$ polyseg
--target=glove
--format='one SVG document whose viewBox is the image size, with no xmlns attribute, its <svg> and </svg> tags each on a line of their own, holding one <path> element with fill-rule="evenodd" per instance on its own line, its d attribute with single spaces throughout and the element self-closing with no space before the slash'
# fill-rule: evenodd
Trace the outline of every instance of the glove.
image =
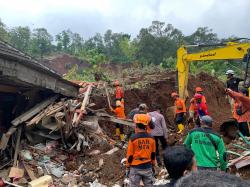
<svg viewBox="0 0 250 187">
<path fill-rule="evenodd" d="M 130 169 L 131 168 L 126 168 L 125 176 L 128 178 L 129 177 Z"/>
</svg>

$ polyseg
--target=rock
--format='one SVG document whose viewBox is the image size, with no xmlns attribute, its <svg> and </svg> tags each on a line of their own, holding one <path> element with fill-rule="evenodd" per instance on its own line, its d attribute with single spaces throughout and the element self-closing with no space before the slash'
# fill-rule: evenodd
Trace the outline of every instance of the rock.
<svg viewBox="0 0 250 187">
<path fill-rule="evenodd" d="M 86 155 L 91 156 L 98 155 L 102 152 L 99 150 L 95 150 L 91 151 L 91 152 L 86 154 Z"/>
<path fill-rule="evenodd" d="M 39 166 L 37 168 L 37 173 L 39 177 L 43 176 L 44 174 L 43 168 Z"/>
<path fill-rule="evenodd" d="M 99 167 L 101 168 L 104 164 L 104 160 L 101 158 L 99 161 Z"/>
</svg>

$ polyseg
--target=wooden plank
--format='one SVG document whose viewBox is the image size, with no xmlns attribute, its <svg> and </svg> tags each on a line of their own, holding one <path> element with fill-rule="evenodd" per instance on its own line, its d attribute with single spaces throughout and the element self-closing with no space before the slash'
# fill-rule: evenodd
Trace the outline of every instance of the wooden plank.
<svg viewBox="0 0 250 187">
<path fill-rule="evenodd" d="M 43 176 L 28 183 L 29 185 L 27 186 L 32 187 L 46 187 L 50 186 L 50 183 L 51 185 L 53 181 L 51 176 L 50 175 L 46 175 L 44 176 Z"/>
<path fill-rule="evenodd" d="M 106 82 L 104 85 L 106 94 L 109 107 L 110 109 L 111 107 L 110 97 L 106 86 Z"/>
<path fill-rule="evenodd" d="M 32 169 L 27 165 L 23 162 L 23 165 L 25 169 L 31 180 L 33 180 L 37 179 L 37 178 L 34 173 Z"/>
<path fill-rule="evenodd" d="M 8 143 L 10 136 L 8 136 L 5 134 L 3 134 L 1 139 L 0 142 L 0 150 L 5 150 L 8 144 Z"/>
<path fill-rule="evenodd" d="M 89 99 L 92 89 L 92 85 L 89 85 L 84 97 L 83 101 L 81 106 L 79 115 L 78 115 L 76 120 L 74 124 L 73 122 L 73 126 L 77 126 L 79 123 L 82 117 L 84 112 L 85 112 L 87 105 L 89 101 Z"/>
<path fill-rule="evenodd" d="M 16 126 L 26 121 L 38 113 L 50 104 L 56 100 L 59 96 L 60 95 L 56 95 L 36 105 L 30 109 L 26 112 L 21 115 L 12 121 L 10 122 L 15 126 Z"/>
<path fill-rule="evenodd" d="M 16 167 L 11 167 L 9 174 L 9 178 L 22 178 L 24 175 L 24 170 Z"/>
<path fill-rule="evenodd" d="M 20 143 L 22 128 L 23 127 L 19 127 L 18 129 L 16 143 L 15 147 L 14 160 L 13 166 L 17 166 L 17 157 L 19 153 Z"/>
<path fill-rule="evenodd" d="M 113 117 L 99 117 L 100 120 L 108 121 L 121 124 L 131 127 L 133 127 L 134 129 L 135 125 L 132 121 L 130 121 L 121 119 Z"/>
</svg>

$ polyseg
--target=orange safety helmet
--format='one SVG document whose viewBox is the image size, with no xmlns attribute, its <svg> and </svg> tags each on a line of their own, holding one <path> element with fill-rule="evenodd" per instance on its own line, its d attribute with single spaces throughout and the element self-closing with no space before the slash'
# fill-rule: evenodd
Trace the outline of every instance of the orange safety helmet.
<svg viewBox="0 0 250 187">
<path fill-rule="evenodd" d="M 196 99 L 202 99 L 202 95 L 197 93 L 194 95 L 195 100 Z"/>
<path fill-rule="evenodd" d="M 137 114 L 135 115 L 133 120 L 135 124 L 142 124 L 146 126 L 147 125 L 148 125 L 151 119 L 151 117 L 147 114 Z"/>
<path fill-rule="evenodd" d="M 172 94 L 171 92 L 171 97 L 174 97 L 179 96 L 177 92 L 173 92 Z"/>
<path fill-rule="evenodd" d="M 195 90 L 197 92 L 202 92 L 204 90 L 200 87 L 196 87 Z"/>
<path fill-rule="evenodd" d="M 115 80 L 114 83 L 115 86 L 119 86 L 119 81 L 117 80 Z"/>
</svg>

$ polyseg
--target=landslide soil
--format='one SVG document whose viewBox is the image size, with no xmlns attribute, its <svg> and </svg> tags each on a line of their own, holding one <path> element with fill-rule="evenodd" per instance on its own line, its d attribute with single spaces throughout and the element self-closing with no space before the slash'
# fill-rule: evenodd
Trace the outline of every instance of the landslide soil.
<svg viewBox="0 0 250 187">
<path fill-rule="evenodd" d="M 166 115 L 167 108 L 173 106 L 173 101 L 170 96 L 171 92 L 176 91 L 175 84 L 175 72 L 157 72 L 155 73 L 138 75 L 137 77 L 129 77 L 125 79 L 125 111 L 127 116 L 131 110 L 136 107 L 137 103 L 146 103 L 151 111 L 154 104 L 160 105 L 163 109 L 163 113 L 168 120 L 168 126 L 174 126 L 173 116 Z M 190 100 L 194 94 L 195 87 L 199 86 L 204 89 L 204 94 L 206 97 L 209 110 L 209 114 L 214 118 L 214 130 L 219 131 L 219 128 L 222 122 L 231 118 L 230 110 L 230 106 L 225 98 L 224 85 L 221 81 L 216 78 L 204 73 L 201 73 L 196 76 L 190 76 L 189 79 L 188 89 L 190 97 L 187 101 L 188 107 Z M 126 148 L 115 153 L 112 156 L 104 158 L 104 165 L 100 175 L 100 181 L 104 184 L 111 185 L 109 184 L 117 182 L 121 183 L 126 169 L 120 165 L 121 159 L 125 157 Z M 92 102 L 96 104 L 95 109 L 105 108 L 108 112 L 108 104 L 104 93 L 93 98 Z M 99 121 L 102 128 L 108 135 L 114 139 L 115 125 L 116 124 Z M 92 163 L 98 163 L 95 158 Z M 127 126 L 124 131 L 128 131 Z M 111 101 L 114 105 L 114 99 Z M 115 98 L 112 94 L 111 98 Z"/>
</svg>

